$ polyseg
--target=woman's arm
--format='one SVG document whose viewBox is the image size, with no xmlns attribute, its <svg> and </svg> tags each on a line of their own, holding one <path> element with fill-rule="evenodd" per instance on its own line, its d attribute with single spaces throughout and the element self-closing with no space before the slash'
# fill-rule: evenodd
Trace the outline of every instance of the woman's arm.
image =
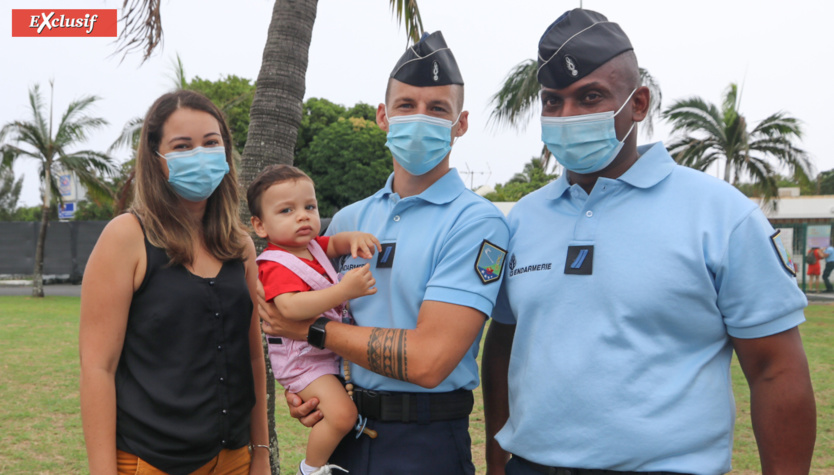
<svg viewBox="0 0 834 475">
<path fill-rule="evenodd" d="M 250 443 L 254 446 L 269 446 L 266 403 L 266 390 L 267 378 L 271 379 L 271 375 L 266 374 L 260 327 L 260 321 L 257 308 L 257 292 L 258 272 L 255 260 L 255 246 L 250 238 L 247 247 L 246 274 L 247 285 L 253 302 L 253 312 L 250 323 L 249 338 L 250 356 L 255 388 L 256 403 L 251 412 Z M 262 448 L 255 448 L 252 454 L 252 461 L 250 467 L 250 474 L 270 474 L 269 451 Z"/>
<path fill-rule="evenodd" d="M 82 284 L 79 338 L 79 347 L 81 363 L 80 392 L 82 421 L 91 474 L 116 474 L 116 401 L 114 377 L 124 341 L 129 309 L 133 294 L 144 278 L 146 263 L 143 232 L 137 220 L 133 215 L 125 214 L 114 219 L 105 227 L 86 265 Z"/>
</svg>

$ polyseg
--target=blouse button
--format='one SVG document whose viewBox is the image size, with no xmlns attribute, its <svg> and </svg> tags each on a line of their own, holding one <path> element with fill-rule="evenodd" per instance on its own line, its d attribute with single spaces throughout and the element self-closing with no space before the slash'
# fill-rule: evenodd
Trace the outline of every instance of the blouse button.
<svg viewBox="0 0 834 475">
<path fill-rule="evenodd" d="M 220 315 L 220 313 L 215 313 L 214 315 L 215 317 L 219 317 Z"/>
<path fill-rule="evenodd" d="M 222 384 L 225 380 L 224 377 L 220 377 L 219 380 Z"/>
<path fill-rule="evenodd" d="M 401 216 L 397 215 L 395 217 L 394 215 L 393 221 L 397 222 L 400 221 L 400 217 Z"/>
<path fill-rule="evenodd" d="M 218 345 L 217 348 L 218 351 L 221 351 L 222 349 L 222 345 Z"/>
<path fill-rule="evenodd" d="M 586 212 L 586 216 L 589 218 L 591 218 L 593 215 L 593 211 L 589 210 Z"/>
<path fill-rule="evenodd" d="M 212 280 L 210 282 L 209 280 L 209 285 L 212 286 L 216 283 L 214 282 L 216 281 Z"/>
<path fill-rule="evenodd" d="M 223 409 L 222 412 L 223 415 L 226 415 L 227 414 L 227 410 L 225 409 Z"/>
</svg>

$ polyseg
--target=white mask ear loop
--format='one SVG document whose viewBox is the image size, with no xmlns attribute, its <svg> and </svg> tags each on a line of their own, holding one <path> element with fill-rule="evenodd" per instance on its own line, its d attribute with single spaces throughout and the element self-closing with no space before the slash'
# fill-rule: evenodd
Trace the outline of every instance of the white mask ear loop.
<svg viewBox="0 0 834 475">
<path fill-rule="evenodd" d="M 637 87 L 631 92 L 626 100 L 621 106 L 614 114 L 614 116 L 617 116 L 622 110 L 628 102 L 629 102 L 633 95 L 639 87 Z"/>
<path fill-rule="evenodd" d="M 455 125 L 458 124 L 459 121 L 463 111 L 461 111 L 453 124 L 452 124 L 451 128 L 454 128 Z M 451 141 L 450 146 L 454 146 L 456 142 L 461 136 L 455 136 L 457 137 L 453 137 Z"/>
<path fill-rule="evenodd" d="M 637 88 L 635 88 L 628 97 L 621 107 L 617 111 L 614 115 L 615 116 L 619 114 L 625 106 L 630 100 L 634 93 L 636 92 Z M 634 128 L 636 124 L 636 122 L 632 122 L 632 124 L 628 132 L 627 133 L 620 142 L 623 143 L 628 137 Z"/>
</svg>

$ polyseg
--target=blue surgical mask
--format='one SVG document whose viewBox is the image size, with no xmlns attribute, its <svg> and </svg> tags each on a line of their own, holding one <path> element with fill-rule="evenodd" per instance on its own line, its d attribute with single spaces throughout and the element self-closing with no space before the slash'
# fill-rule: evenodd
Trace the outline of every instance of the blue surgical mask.
<svg viewBox="0 0 834 475">
<path fill-rule="evenodd" d="M 392 153 L 396 161 L 410 174 L 416 176 L 421 176 L 433 169 L 448 155 L 452 147 L 451 138 L 451 130 L 454 125 L 451 121 L 421 114 L 413 114 L 402 116 L 388 117 L 389 127 L 386 145 Z"/>
<path fill-rule="evenodd" d="M 207 199 L 219 185 L 223 178 L 230 171 L 226 158 L 225 148 L 221 146 L 207 148 L 199 147 L 185 151 L 178 151 L 170 152 L 163 156 L 158 152 L 156 153 L 166 159 L 169 171 L 169 177 L 168 181 L 178 195 L 187 200 L 196 202 Z"/>
<path fill-rule="evenodd" d="M 590 174 L 606 168 L 614 159 L 623 147 L 624 141 L 634 128 L 634 122 L 622 141 L 617 139 L 615 127 L 615 116 L 620 113 L 636 90 L 636 88 L 629 96 L 619 110 L 600 113 L 563 117 L 541 117 L 542 135 L 542 140 L 558 162 L 568 170 L 580 174 Z"/>
</svg>

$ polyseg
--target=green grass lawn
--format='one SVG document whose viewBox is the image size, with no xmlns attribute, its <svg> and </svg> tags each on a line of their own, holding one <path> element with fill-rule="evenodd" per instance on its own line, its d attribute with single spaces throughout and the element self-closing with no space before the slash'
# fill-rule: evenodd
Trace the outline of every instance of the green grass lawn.
<svg viewBox="0 0 834 475">
<path fill-rule="evenodd" d="M 87 472 L 79 408 L 77 335 L 78 327 L 79 299 L 75 297 L 50 297 L 43 299 L 32 299 L 28 297 L 0 297 L 0 402 L 0 474 L 66 474 Z M 808 321 L 800 327 L 809 359 L 817 401 L 818 431 L 812 474 L 834 473 L 834 343 L 834 306 L 812 305 L 805 311 Z M 735 361 L 732 369 L 738 412 L 733 459 L 734 473 L 758 473 L 758 456 L 749 420 L 749 390 Z M 283 401 L 279 400 L 277 420 L 282 458 L 282 473 L 293 475 L 303 455 L 308 430 L 288 417 Z M 475 461 L 479 473 L 484 473 L 484 443 L 483 408 L 480 398 L 480 391 L 476 391 L 476 406 L 471 418 L 471 431 Z"/>
</svg>

